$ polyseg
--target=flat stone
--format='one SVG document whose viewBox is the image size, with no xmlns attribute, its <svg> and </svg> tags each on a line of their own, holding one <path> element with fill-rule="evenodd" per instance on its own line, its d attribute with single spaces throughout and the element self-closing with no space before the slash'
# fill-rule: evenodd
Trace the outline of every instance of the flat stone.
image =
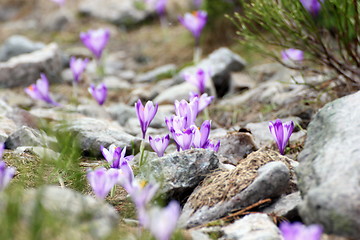
<svg viewBox="0 0 360 240">
<path fill-rule="evenodd" d="M 6 62 L 0 62 L 0 87 L 4 88 L 8 88 L 22 86 L 27 86 L 33 83 L 40 78 L 40 73 L 45 73 L 50 83 L 51 82 L 60 82 L 60 79 L 62 67 L 62 57 L 59 49 L 56 43 L 52 43 L 39 50 L 27 54 L 23 54 L 12 58 Z"/>
<path fill-rule="evenodd" d="M 186 99 L 185 100 L 189 99 L 189 93 L 192 92 L 196 92 L 197 90 L 195 86 L 187 82 L 183 82 L 183 83 L 170 87 L 159 93 L 159 94 L 154 100 L 154 102 L 161 104 L 169 104 L 174 103 L 175 99 L 176 100 Z"/>
<path fill-rule="evenodd" d="M 244 217 L 227 226 L 223 227 L 222 230 L 225 235 L 219 239 L 223 240 L 278 240 L 282 240 L 283 238 L 280 231 L 270 218 L 265 214 L 256 213 L 258 214 L 251 214 Z"/>
<path fill-rule="evenodd" d="M 307 139 L 303 150 L 298 157 L 300 163 L 297 169 L 298 185 L 304 200 L 299 209 L 300 216 L 307 224 L 316 223 L 323 225 L 327 233 L 332 233 L 356 239 L 360 236 L 360 212 L 354 209 L 360 209 L 360 147 L 358 143 L 360 142 L 360 137 L 359 133 L 360 129 L 359 121 L 360 117 L 360 111 L 357 111 L 360 100 L 360 92 L 341 98 L 327 104 L 318 112 L 310 123 L 308 127 Z"/>
<path fill-rule="evenodd" d="M 127 153 L 130 154 L 134 145 L 136 153 L 138 151 L 141 143 L 141 139 L 134 137 L 126 132 L 124 129 L 114 122 L 92 118 L 85 117 L 68 121 L 65 125 L 59 125 L 58 128 L 61 131 L 67 131 L 74 135 L 79 140 L 80 147 L 83 151 L 85 155 L 100 156 L 101 154 L 100 150 L 100 146 L 108 147 L 112 144 L 122 148 L 127 147 Z"/>
<path fill-rule="evenodd" d="M 38 42 L 34 42 L 24 36 L 18 35 L 13 35 L 7 39 L 1 47 L 0 50 L 0 62 L 4 62 L 9 60 L 11 58 L 19 55 L 33 52 L 41 49 L 45 47 L 45 44 Z"/>
<path fill-rule="evenodd" d="M 160 80 L 159 77 L 163 77 L 165 75 L 169 75 L 173 76 L 176 71 L 176 65 L 172 64 L 167 64 L 154 69 L 145 73 L 139 75 L 133 80 L 136 82 L 153 82 L 157 80 Z"/>
<path fill-rule="evenodd" d="M 116 24 L 121 25 L 132 25 L 140 22 L 144 20 L 149 16 L 149 12 L 142 10 L 137 9 L 136 5 L 135 5 L 133 0 L 123 0 L 119 1 L 115 0 L 82 0 L 79 5 L 78 11 L 82 14 L 87 15 Z"/>
<path fill-rule="evenodd" d="M 282 217 L 287 219 L 290 220 L 298 218 L 299 216 L 297 208 L 300 204 L 302 201 L 302 199 L 299 191 L 283 196 L 280 198 L 275 202 L 261 211 L 268 214 L 272 214 L 278 217 Z"/>
<path fill-rule="evenodd" d="M 5 143 L 6 148 L 11 149 L 16 149 L 17 147 L 24 146 L 51 146 L 56 142 L 55 138 L 51 137 L 48 136 L 43 133 L 40 133 L 39 131 L 26 126 L 24 126 L 19 129 L 11 134 L 9 136 L 6 140 Z"/>
<path fill-rule="evenodd" d="M 283 162 L 278 161 L 274 162 L 274 158 L 262 153 L 260 154 L 255 152 L 249 155 L 246 159 L 242 160 L 234 170 L 218 172 L 212 174 L 204 180 L 202 185 L 196 188 L 189 198 L 184 207 L 179 222 L 180 226 L 190 228 L 211 221 L 218 219 L 231 212 L 251 205 L 261 200 L 269 198 L 276 198 L 286 191 L 289 185 L 290 175 L 289 170 L 290 166 L 286 158 L 277 158 Z"/>
</svg>

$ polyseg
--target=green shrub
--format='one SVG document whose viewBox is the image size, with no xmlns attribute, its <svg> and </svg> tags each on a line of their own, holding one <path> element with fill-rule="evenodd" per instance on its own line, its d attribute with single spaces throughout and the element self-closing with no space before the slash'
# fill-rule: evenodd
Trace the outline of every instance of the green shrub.
<svg viewBox="0 0 360 240">
<path fill-rule="evenodd" d="M 240 36 L 240 42 L 248 47 L 255 49 L 261 53 L 266 55 L 288 67 L 292 68 L 320 73 L 326 73 L 329 77 L 339 80 L 338 82 L 345 83 L 352 90 L 359 90 L 360 82 L 360 20 L 359 16 L 360 4 L 359 0 L 324 0 L 322 4 L 320 13 L 317 15 L 311 15 L 303 6 L 299 0 L 251 0 L 244 4 L 244 10 L 241 14 L 236 12 L 232 20 L 238 28 L 237 34 Z M 305 61 L 301 64 L 296 65 L 287 63 L 282 61 L 280 51 L 289 48 L 299 49 L 305 52 Z"/>
</svg>

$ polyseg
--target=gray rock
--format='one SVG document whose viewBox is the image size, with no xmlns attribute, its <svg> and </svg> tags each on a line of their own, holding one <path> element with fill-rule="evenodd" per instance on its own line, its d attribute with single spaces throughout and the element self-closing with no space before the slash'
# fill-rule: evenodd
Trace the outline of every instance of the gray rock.
<svg viewBox="0 0 360 240">
<path fill-rule="evenodd" d="M 289 220 L 294 219 L 299 217 L 298 211 L 297 208 L 298 206 L 302 201 L 300 194 L 300 192 L 298 191 L 281 197 L 275 202 L 261 211 L 268 214 L 272 214 L 278 217 L 283 217 Z"/>
<path fill-rule="evenodd" d="M 206 175 L 217 168 L 219 162 L 217 157 L 213 151 L 202 149 L 191 149 L 185 151 L 173 153 L 153 160 L 148 162 L 146 168 L 150 175 L 150 179 L 162 183 L 161 192 L 168 199 L 176 199 L 182 202 L 200 182 L 204 179 Z"/>
<path fill-rule="evenodd" d="M 127 90 L 131 89 L 131 84 L 126 80 L 124 80 L 114 76 L 106 76 L 108 77 L 104 77 L 103 82 L 107 87 L 108 89 L 117 90 Z"/>
<path fill-rule="evenodd" d="M 127 153 L 130 154 L 133 146 L 136 153 L 138 151 L 141 143 L 141 139 L 134 137 L 129 134 L 122 128 L 118 124 L 109 121 L 91 118 L 80 118 L 78 119 L 70 120 L 67 124 L 58 126 L 60 131 L 67 131 L 76 136 L 79 142 L 81 148 L 84 152 L 84 154 L 90 154 L 88 155 L 98 156 L 101 154 L 100 150 L 100 146 L 108 147 L 109 145 L 114 144 L 122 148 L 126 146 L 127 148 Z"/>
<path fill-rule="evenodd" d="M 297 169 L 298 185 L 303 196 L 304 202 L 300 205 L 299 212 L 303 220 L 307 223 L 318 223 L 323 225 L 327 233 L 333 233 L 344 236 L 356 238 L 360 237 L 360 212 L 355 210 L 360 208 L 360 149 L 359 145 L 360 137 L 359 133 L 360 129 L 359 121 L 360 117 L 360 112 L 358 110 L 360 99 L 360 92 L 344 97 L 327 104 L 318 112 L 310 123 L 308 129 L 307 139 L 303 150 L 298 157 L 300 163 Z"/>
<path fill-rule="evenodd" d="M 203 185 L 198 187 L 192 194 L 184 207 L 179 220 L 179 225 L 183 227 L 193 227 L 222 217 L 228 213 L 251 205 L 261 200 L 268 198 L 274 198 L 278 197 L 285 191 L 288 186 L 290 177 L 289 170 L 285 164 L 281 162 L 271 162 L 260 167 L 258 162 L 254 167 L 254 162 L 249 157 L 248 164 L 240 164 L 234 170 L 217 175 L 213 178 L 209 178 L 205 180 Z"/>
<path fill-rule="evenodd" d="M 40 77 L 40 73 L 45 73 L 47 77 L 50 82 L 60 82 L 60 78 L 62 67 L 62 57 L 59 49 L 57 45 L 53 43 L 48 45 L 41 49 L 28 54 L 24 54 L 13 58 L 6 62 L 0 62 L 0 87 L 6 88 L 10 87 L 27 86 L 35 82 Z"/>
<path fill-rule="evenodd" d="M 176 71 L 176 65 L 172 64 L 166 64 L 168 65 L 161 66 L 155 69 L 145 73 L 139 75 L 133 80 L 136 82 L 152 82 L 158 80 L 159 77 L 163 77 L 165 75 L 174 75 Z"/>
<path fill-rule="evenodd" d="M 34 51 L 39 50 L 45 47 L 46 46 L 42 43 L 38 42 L 34 42 L 27 38 L 23 36 L 19 35 L 13 35 L 4 42 L 0 49 L 0 62 L 2 61 L 6 61 L 13 57 L 23 54 L 34 52 Z"/>
<path fill-rule="evenodd" d="M 17 147 L 24 146 L 51 146 L 57 141 L 53 138 L 49 137 L 45 134 L 26 126 L 24 126 L 19 129 L 13 133 L 6 139 L 5 144 L 6 148 L 11 149 L 16 149 Z"/>
<path fill-rule="evenodd" d="M 51 159 L 55 160 L 59 158 L 60 157 L 60 153 L 56 152 L 51 149 L 45 147 L 37 146 L 20 146 L 22 147 L 18 147 L 15 149 L 15 153 L 19 153 L 30 152 L 34 154 L 40 158 L 41 159 Z"/>
<path fill-rule="evenodd" d="M 176 85 L 166 89 L 160 93 L 159 94 L 154 100 L 154 102 L 161 104 L 169 104 L 174 103 L 175 99 L 176 100 L 186 99 L 185 100 L 189 99 L 189 93 L 192 92 L 196 92 L 197 90 L 195 86 L 187 82 L 183 82 L 183 83 Z"/>
<path fill-rule="evenodd" d="M 215 142 L 220 141 L 220 147 L 218 151 L 218 155 L 222 155 L 222 156 L 226 157 L 229 162 L 224 162 L 229 164 L 237 165 L 240 160 L 244 158 L 249 154 L 254 151 L 258 149 L 251 134 L 242 132 L 228 132 L 225 136 L 219 137 L 214 137 L 210 139 Z"/>
<path fill-rule="evenodd" d="M 244 217 L 227 226 L 222 228 L 224 236 L 219 239 L 223 240 L 282 240 L 283 238 L 281 235 L 280 231 L 270 218 L 266 214 L 262 214 L 256 213 L 258 214 L 251 214 Z"/>
<path fill-rule="evenodd" d="M 79 6 L 79 13 L 84 14 L 120 25 L 132 25 L 140 22 L 144 20 L 148 17 L 149 13 L 147 11 L 138 9 L 136 7 L 133 0 L 123 0 L 119 1 L 115 0 L 82 0 Z"/>
<path fill-rule="evenodd" d="M 17 127 L 14 121 L 4 116 L 1 116 L 0 114 L 0 142 L 5 142 L 9 135 L 13 133 L 17 130 Z"/>
<path fill-rule="evenodd" d="M 136 112 L 134 107 L 120 102 L 120 103 L 115 104 L 110 106 L 106 109 L 108 113 L 109 113 L 113 120 L 116 120 L 121 126 L 125 126 L 125 125 L 130 118 L 136 118 Z"/>
<path fill-rule="evenodd" d="M 32 221 L 37 216 L 33 214 L 41 214 L 38 209 L 41 203 L 42 209 L 58 219 L 63 224 L 62 227 L 65 230 L 60 234 L 63 236 L 68 236 L 63 239 L 74 239 L 74 235 L 76 239 L 98 239 L 104 239 L 109 236 L 111 232 L 117 224 L 119 217 L 115 209 L 104 201 L 99 200 L 89 196 L 85 196 L 73 190 L 65 188 L 61 188 L 54 186 L 46 186 L 39 189 L 33 189 L 27 190 L 24 194 L 24 202 L 23 209 L 26 221 Z"/>
<path fill-rule="evenodd" d="M 222 48 L 218 49 L 212 53 L 205 59 L 195 66 L 186 68 L 180 72 L 177 78 L 182 79 L 184 74 L 193 74 L 198 68 L 202 68 L 206 70 L 210 71 L 213 83 L 215 87 L 217 95 L 220 97 L 224 96 L 230 89 L 231 81 L 231 77 L 230 73 L 240 71 L 244 69 L 247 63 L 238 55 L 233 52 L 227 48 Z"/>
</svg>

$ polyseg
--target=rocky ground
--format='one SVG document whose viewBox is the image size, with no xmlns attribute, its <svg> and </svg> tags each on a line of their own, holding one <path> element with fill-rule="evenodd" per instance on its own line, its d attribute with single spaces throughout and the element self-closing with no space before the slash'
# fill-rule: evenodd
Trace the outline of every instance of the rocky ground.
<svg viewBox="0 0 360 240">
<path fill-rule="evenodd" d="M 174 113 L 174 100 L 188 99 L 190 91 L 196 90 L 194 86 L 184 81 L 182 75 L 199 67 L 211 69 L 212 79 L 207 86 L 207 92 L 216 97 L 208 109 L 208 116 L 201 114 L 197 120 L 199 125 L 206 117 L 212 120 L 210 139 L 222 141 L 218 154 L 201 148 L 177 152 L 174 142 L 169 146 L 164 157 L 158 158 L 148 146 L 148 178 L 163 180 L 159 191 L 162 201 L 176 199 L 182 204 L 182 211 L 178 225 L 180 231 L 175 235 L 181 239 L 282 239 L 277 224 L 283 220 L 322 224 L 326 232 L 321 239 L 360 239 L 359 138 L 359 92 L 337 99 L 339 93 L 328 88 L 313 88 L 314 84 L 324 81 L 325 76 L 305 75 L 285 68 L 279 64 L 265 60 L 246 49 L 242 49 L 234 42 L 228 45 L 221 42 L 204 47 L 203 60 L 192 66 L 193 41 L 186 30 L 178 24 L 175 16 L 187 9 L 187 4 L 171 3 L 170 8 L 169 26 L 162 28 L 152 10 L 136 10 L 126 1 L 70 1 L 62 8 L 47 0 L 20 1 L 6 1 L 0 12 L 0 142 L 5 142 L 6 148 L 4 159 L 7 164 L 16 168 L 17 172 L 2 202 L 10 202 L 16 197 L 21 204 L 21 228 L 26 229 L 42 210 L 48 213 L 47 220 L 62 219 L 57 239 L 134 239 L 139 236 L 134 207 L 123 188 L 117 188 L 115 194 L 104 201 L 95 198 L 86 182 L 85 173 L 87 169 L 103 165 L 105 160 L 101 157 L 100 146 L 117 145 L 136 155 L 133 166 L 138 177 L 143 174 L 137 165 L 141 140 L 141 131 L 133 104 L 140 98 L 143 102 L 150 100 L 159 104 L 159 110 L 148 131 L 150 135 L 163 135 L 169 132 L 163 118 Z M 99 27 L 108 28 L 111 32 L 111 40 L 102 59 L 105 74 L 100 79 L 94 61 L 89 64 L 75 96 L 73 92 L 69 56 L 92 58 L 91 54 L 81 43 L 78 33 Z M 293 120 L 296 126 L 284 155 L 280 155 L 268 127 L 268 122 L 278 118 L 286 121 Z M 41 72 L 45 72 L 49 78 L 52 97 L 62 106 L 54 107 L 39 101 L 34 101 L 23 90 L 39 78 Z M 100 107 L 87 91 L 89 83 L 105 82 L 109 90 L 108 100 Z M 21 185 L 21 197 L 10 189 Z M 44 238 L 53 232 L 40 231 Z M 18 239 L 26 239 L 26 231 Z"/>
</svg>

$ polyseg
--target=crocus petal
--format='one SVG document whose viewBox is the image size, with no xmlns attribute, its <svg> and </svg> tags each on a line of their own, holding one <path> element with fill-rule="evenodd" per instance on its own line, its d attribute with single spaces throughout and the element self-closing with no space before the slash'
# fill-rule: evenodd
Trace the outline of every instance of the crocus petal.
<svg viewBox="0 0 360 240">
<path fill-rule="evenodd" d="M 144 107 L 139 99 L 135 104 L 135 108 L 138 119 L 139 120 L 143 136 L 143 139 L 145 139 L 146 132 L 151 122 L 155 116 L 157 112 L 158 108 L 158 104 L 154 105 L 152 101 L 148 101 L 145 105 L 145 107 Z"/>
<path fill-rule="evenodd" d="M 90 84 L 90 88 L 89 86 L 88 90 L 96 101 L 97 101 L 99 105 L 103 105 L 105 103 L 107 96 L 107 88 L 105 84 L 103 83 L 102 83 L 95 87 L 95 85 L 94 84 Z"/>
<path fill-rule="evenodd" d="M 151 232 L 156 238 L 158 240 L 169 240 L 171 236 L 173 231 L 175 230 L 178 219 L 180 215 L 180 207 L 179 203 L 175 201 L 171 201 L 168 205 L 168 206 L 162 209 L 156 207 L 151 209 L 149 215 L 150 220 L 149 223 L 149 228 Z"/>
<path fill-rule="evenodd" d="M 159 157 L 163 156 L 166 149 L 169 143 L 170 138 L 169 135 L 167 135 L 163 137 L 157 136 L 154 138 L 153 139 L 150 135 L 149 138 L 149 142 L 152 148 L 157 154 Z"/>
<path fill-rule="evenodd" d="M 80 38 L 84 45 L 94 54 L 97 59 L 100 59 L 103 51 L 107 44 L 110 37 L 110 31 L 107 29 L 98 29 L 96 30 L 90 30 L 87 32 L 83 32 L 80 34 Z"/>
<path fill-rule="evenodd" d="M 81 75 L 84 71 L 86 68 L 87 64 L 89 61 L 89 59 L 76 59 L 73 55 L 70 60 L 70 68 L 73 74 L 74 80 L 77 84 L 79 82 Z"/>
<path fill-rule="evenodd" d="M 192 33 L 195 38 L 195 39 L 199 39 L 201 33 L 207 21 L 207 13 L 203 11 L 196 11 L 191 14 L 192 13 L 187 13 L 183 16 L 185 17 L 179 17 L 179 20 L 182 25 L 183 25 Z"/>
<path fill-rule="evenodd" d="M 99 168 L 93 171 L 89 171 L 87 174 L 87 178 L 96 196 L 103 199 L 107 196 L 110 191 L 118 181 L 119 175 L 119 170 L 117 169 L 112 168 L 108 170 L 104 168 Z"/>
<path fill-rule="evenodd" d="M 291 48 L 290 49 L 284 50 L 281 53 L 283 61 L 295 61 L 299 62 L 303 61 L 304 57 L 304 52 L 300 50 Z"/>
<path fill-rule="evenodd" d="M 306 226 L 298 222 L 292 223 L 284 222 L 280 224 L 280 230 L 284 239 L 285 240 L 304 240 L 302 239 L 311 240 L 320 240 L 323 230 L 321 226 L 319 225 L 314 225 Z"/>
<path fill-rule="evenodd" d="M 274 122 L 269 122 L 269 129 L 272 135 L 277 144 L 279 150 L 282 155 L 284 154 L 284 151 L 288 141 L 293 131 L 294 127 L 294 123 L 291 121 L 283 124 L 281 120 L 279 119 L 278 119 Z"/>
<path fill-rule="evenodd" d="M 314 16 L 318 15 L 321 9 L 321 2 L 323 2 L 323 0 L 300 0 L 300 1 L 305 9 L 311 14 Z"/>
<path fill-rule="evenodd" d="M 9 183 L 11 179 L 12 179 L 15 173 L 15 168 L 9 167 L 7 167 L 5 162 L 4 161 L 0 161 L 0 191 L 4 190 Z"/>
</svg>

